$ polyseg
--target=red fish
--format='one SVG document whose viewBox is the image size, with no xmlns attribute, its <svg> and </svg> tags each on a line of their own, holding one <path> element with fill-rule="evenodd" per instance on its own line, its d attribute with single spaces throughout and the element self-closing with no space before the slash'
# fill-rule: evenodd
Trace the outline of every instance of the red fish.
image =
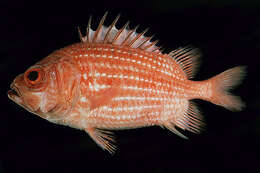
<svg viewBox="0 0 260 173">
<path fill-rule="evenodd" d="M 204 124 L 203 119 L 192 99 L 203 99 L 233 111 L 240 111 L 245 105 L 238 96 L 231 95 L 228 91 L 238 85 L 245 75 L 245 66 L 235 67 L 207 80 L 201 81 L 191 81 L 198 67 L 198 62 L 200 55 L 199 51 L 191 47 L 179 48 L 167 54 L 163 53 L 156 45 L 157 41 L 151 41 L 151 37 L 144 36 L 145 32 L 137 33 L 136 28 L 130 29 L 127 22 L 120 30 L 115 28 L 119 15 L 109 27 L 103 25 L 107 13 L 105 13 L 98 27 L 95 31 L 91 29 L 91 17 L 84 37 L 79 30 L 81 42 L 73 44 L 53 52 L 45 58 L 27 69 L 25 73 L 18 75 L 12 83 L 8 92 L 9 98 L 30 112 L 52 122 L 80 129 L 85 130 L 89 135 L 100 147 L 112 153 L 116 150 L 112 130 L 129 129 L 155 125 L 166 128 L 183 138 L 187 137 L 177 131 L 176 127 L 196 133 L 200 132 Z"/>
</svg>

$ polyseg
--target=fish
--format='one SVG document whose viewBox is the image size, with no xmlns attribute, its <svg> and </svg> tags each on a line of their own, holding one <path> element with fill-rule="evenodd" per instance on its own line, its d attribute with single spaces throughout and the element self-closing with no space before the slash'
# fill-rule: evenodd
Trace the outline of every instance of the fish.
<svg viewBox="0 0 260 173">
<path fill-rule="evenodd" d="M 104 22 L 108 13 L 106 12 L 95 31 L 91 26 L 92 17 L 89 18 L 85 37 L 78 28 L 80 41 L 57 50 L 53 52 L 35 64 L 31 66 L 23 73 L 17 76 L 13 81 L 7 94 L 10 99 L 28 111 L 53 123 L 60 124 L 85 131 L 101 148 L 113 154 L 117 148 L 113 131 L 154 126 L 158 126 L 169 130 L 182 138 L 187 139 L 183 132 L 187 131 L 199 134 L 205 129 L 205 120 L 193 99 L 201 99 L 223 107 L 232 111 L 241 111 L 246 105 L 239 96 L 232 95 L 230 91 L 241 83 L 246 73 L 246 66 L 237 66 L 227 70 L 211 78 L 201 81 L 192 80 L 198 70 L 201 54 L 200 50 L 191 46 L 180 47 L 168 53 L 164 53 L 152 36 L 146 36 L 147 29 L 142 32 L 137 32 L 138 26 L 132 29 L 129 26 L 129 21 L 122 27 L 117 29 L 116 25 L 121 15 L 118 15 L 109 26 L 105 26 Z"/>
</svg>

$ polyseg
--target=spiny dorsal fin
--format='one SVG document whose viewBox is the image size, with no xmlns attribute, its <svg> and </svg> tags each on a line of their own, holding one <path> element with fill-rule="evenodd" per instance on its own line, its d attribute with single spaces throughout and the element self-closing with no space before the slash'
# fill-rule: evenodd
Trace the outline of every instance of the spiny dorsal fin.
<svg viewBox="0 0 260 173">
<path fill-rule="evenodd" d="M 93 40 L 91 41 L 96 42 L 96 40 L 98 36 L 98 34 L 99 34 L 101 29 L 103 25 L 105 20 L 108 13 L 107 11 L 102 18 L 96 31 L 94 34 Z"/>
<path fill-rule="evenodd" d="M 120 17 L 120 15 L 118 15 L 114 20 L 111 25 L 110 25 L 106 34 L 104 38 L 104 41 L 102 42 L 107 43 L 109 36 L 109 34 L 113 27 L 114 28 L 115 28 L 115 24 L 116 24 Z"/>
<path fill-rule="evenodd" d="M 116 45 L 123 45 L 128 46 L 132 48 L 136 48 L 144 50 L 151 52 L 156 52 L 160 51 L 158 46 L 156 46 L 157 40 L 155 41 L 151 41 L 152 37 L 148 37 L 144 36 L 148 29 L 144 30 L 141 34 L 136 32 L 137 26 L 133 29 L 129 29 L 129 22 L 126 23 L 121 29 L 117 29 L 115 25 L 118 20 L 120 16 L 118 15 L 115 20 L 114 20 L 110 26 L 104 26 L 104 22 L 107 15 L 107 11 L 102 18 L 96 30 L 92 30 L 91 27 L 91 20 L 92 18 L 90 17 L 86 31 L 86 36 L 82 36 L 82 35 L 79 29 L 80 40 L 83 42 L 90 43 L 108 43 Z"/>
<path fill-rule="evenodd" d="M 198 68 L 199 64 L 199 58 L 201 54 L 200 53 L 198 49 L 187 46 L 188 47 L 180 48 L 179 48 L 169 53 L 168 55 L 174 58 L 176 61 L 181 67 L 187 76 L 188 80 L 189 79 L 193 78 Z"/>
</svg>

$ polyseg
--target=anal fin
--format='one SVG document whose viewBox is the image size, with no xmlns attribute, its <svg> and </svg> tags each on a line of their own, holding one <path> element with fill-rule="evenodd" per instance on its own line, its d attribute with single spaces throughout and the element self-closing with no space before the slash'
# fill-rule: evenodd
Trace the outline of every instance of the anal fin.
<svg viewBox="0 0 260 173">
<path fill-rule="evenodd" d="M 193 101 L 189 101 L 189 105 L 187 109 L 182 115 L 176 117 L 175 119 L 167 121 L 162 125 L 172 132 L 179 136 L 183 138 L 188 139 L 188 138 L 178 131 L 175 127 L 176 126 L 182 129 L 183 130 L 187 130 L 197 134 L 201 132 L 204 128 L 205 124 L 201 115 L 196 105 Z"/>
<path fill-rule="evenodd" d="M 165 123 L 164 126 L 166 128 L 177 135 L 185 139 L 188 139 L 188 137 L 187 137 L 180 132 L 176 129 L 174 124 L 170 123 Z"/>
<path fill-rule="evenodd" d="M 114 144 L 115 142 L 113 132 L 106 130 L 99 129 L 92 127 L 90 128 L 85 129 L 85 130 L 89 135 L 102 149 L 107 150 L 110 154 L 114 154 L 114 153 L 116 149 L 116 145 Z"/>
<path fill-rule="evenodd" d="M 201 132 L 201 130 L 203 130 L 205 125 L 206 125 L 200 112 L 197 107 L 197 106 L 194 101 L 189 101 L 189 106 L 185 113 L 181 116 L 176 119 L 176 125 L 180 128 L 184 130 L 188 130 L 194 133 L 198 133 L 197 134 Z"/>
</svg>

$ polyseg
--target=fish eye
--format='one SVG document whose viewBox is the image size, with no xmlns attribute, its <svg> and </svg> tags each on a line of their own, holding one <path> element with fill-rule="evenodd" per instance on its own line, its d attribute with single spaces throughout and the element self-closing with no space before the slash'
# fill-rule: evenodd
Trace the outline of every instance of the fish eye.
<svg viewBox="0 0 260 173">
<path fill-rule="evenodd" d="M 39 68 L 32 68 L 34 69 L 30 69 L 26 71 L 24 77 L 26 82 L 30 85 L 35 85 L 42 81 L 43 75 L 43 70 Z"/>
<path fill-rule="evenodd" d="M 29 72 L 29 74 L 27 76 L 27 78 L 31 81 L 36 81 L 37 80 L 39 76 L 39 72 L 37 71 L 33 71 Z"/>
</svg>

